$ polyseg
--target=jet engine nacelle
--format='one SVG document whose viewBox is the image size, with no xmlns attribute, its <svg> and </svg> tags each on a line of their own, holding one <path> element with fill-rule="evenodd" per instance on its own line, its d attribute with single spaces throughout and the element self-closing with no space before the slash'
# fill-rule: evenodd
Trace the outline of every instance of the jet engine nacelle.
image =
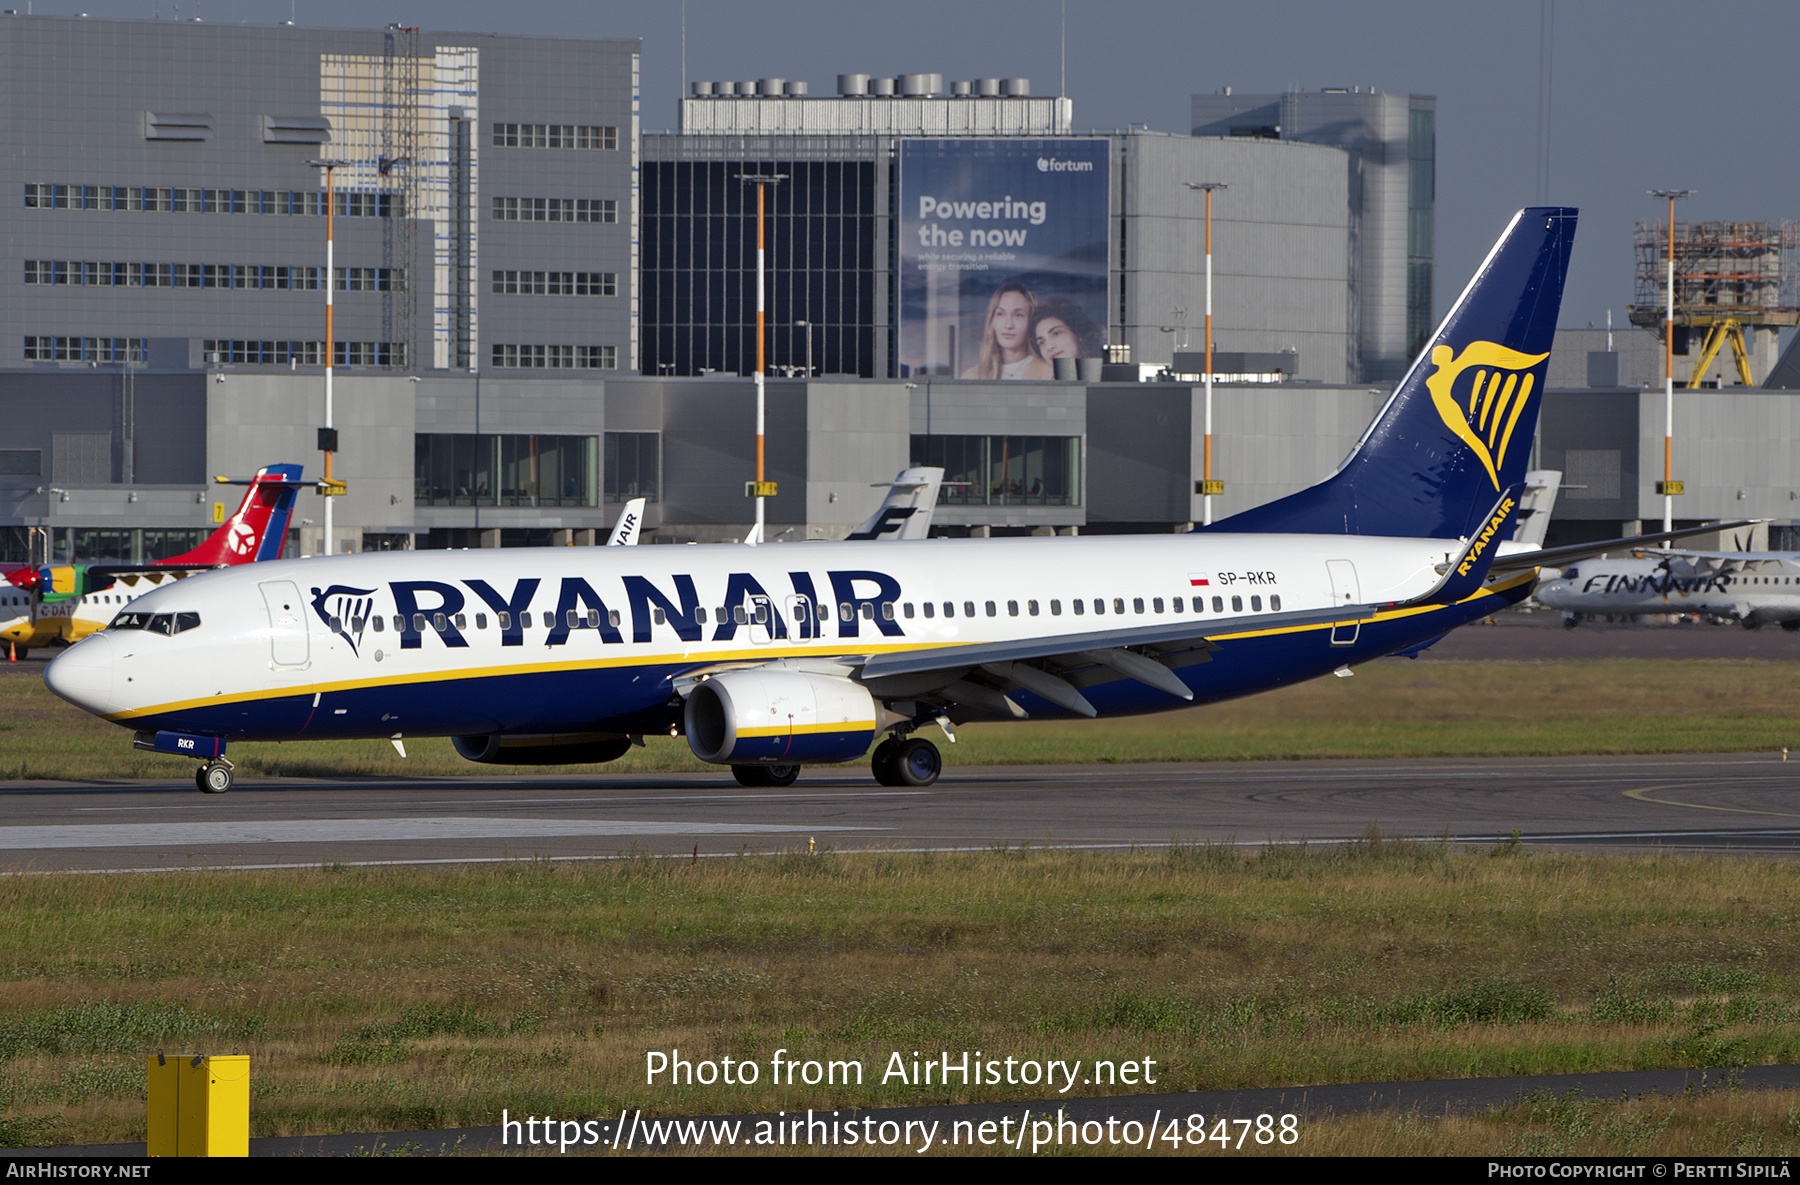
<svg viewBox="0 0 1800 1185">
<path fill-rule="evenodd" d="M 855 760 L 866 752 L 878 729 L 879 709 L 867 689 L 846 678 L 781 668 L 756 668 L 727 672 L 693 686 L 685 705 L 685 732 L 692 752 L 703 761 L 732 765 L 833 763 Z"/>
<path fill-rule="evenodd" d="M 586 764 L 610 762 L 622 756 L 631 748 L 632 742 L 629 736 L 587 734 L 553 735 L 540 734 L 515 736 L 481 735 L 451 737 L 453 746 L 460 756 L 473 762 L 488 764 L 537 765 Z"/>
</svg>

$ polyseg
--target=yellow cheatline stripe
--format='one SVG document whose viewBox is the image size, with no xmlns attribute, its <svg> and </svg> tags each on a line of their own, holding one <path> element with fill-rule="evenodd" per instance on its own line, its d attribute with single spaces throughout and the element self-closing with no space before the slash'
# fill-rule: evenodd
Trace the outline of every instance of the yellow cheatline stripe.
<svg viewBox="0 0 1800 1185">
<path fill-rule="evenodd" d="M 1696 785 L 1696 783 L 1677 783 L 1666 785 L 1646 787 L 1624 791 L 1623 796 L 1647 803 L 1678 806 L 1687 808 L 1746 814 L 1800 818 L 1800 813 L 1772 811 L 1680 802 L 1669 800 L 1649 797 L 1649 791 L 1673 790 L 1688 786 Z"/>
<path fill-rule="evenodd" d="M 396 687 L 515 675 L 689 663 L 702 665 L 759 660 L 820 656 L 820 646 L 837 639 L 821 639 L 805 645 L 768 646 L 696 655 L 690 652 L 636 655 L 547 663 L 463 668 L 382 678 L 367 678 L 298 685 L 288 688 L 191 699 L 104 714 L 103 719 L 122 724 L 140 717 L 190 709 L 372 688 Z M 1321 623 L 1204 635 L 1208 639 L 1239 639 L 1323 631 L 1337 628 L 1338 623 Z M 855 653 L 877 654 L 941 648 L 942 643 L 924 641 L 856 647 Z M 1430 612 L 1445 606 L 1420 606 L 1402 610 L 1383 611 L 1342 625 L 1401 619 Z M 1461 604 L 1508 590 L 1535 577 L 1535 569 L 1496 585 L 1485 587 L 1456 603 Z"/>
<path fill-rule="evenodd" d="M 859 733 L 874 732 L 875 722 L 870 720 L 840 723 L 826 723 L 758 728 L 740 728 L 735 731 L 739 739 L 777 736 L 840 733 Z"/>
</svg>

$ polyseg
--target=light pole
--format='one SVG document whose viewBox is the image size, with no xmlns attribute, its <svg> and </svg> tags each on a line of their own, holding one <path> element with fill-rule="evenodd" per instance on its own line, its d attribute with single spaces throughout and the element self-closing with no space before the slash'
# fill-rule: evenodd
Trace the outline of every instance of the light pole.
<svg viewBox="0 0 1800 1185">
<path fill-rule="evenodd" d="M 806 374 L 809 379 L 813 376 L 813 323 L 807 320 L 795 320 L 794 325 L 805 329 L 807 346 L 806 355 Z"/>
<path fill-rule="evenodd" d="M 1205 291 L 1204 332 L 1205 365 L 1203 377 L 1205 393 L 1203 452 L 1203 525 L 1212 524 L 1212 495 L 1223 492 L 1223 483 L 1214 480 L 1212 474 L 1213 384 L 1212 307 L 1212 199 L 1214 190 L 1228 187 L 1226 183 L 1217 182 L 1188 183 L 1188 189 L 1205 191 Z"/>
<path fill-rule="evenodd" d="M 767 188 L 786 179 L 787 174 L 764 174 L 737 174 L 738 180 L 755 185 L 757 194 L 757 250 L 756 361 L 755 382 L 756 404 L 756 475 L 751 491 L 755 499 L 755 526 L 748 540 L 754 545 L 762 542 L 765 525 L 765 497 L 776 495 L 776 485 L 765 478 L 765 349 L 766 345 L 765 312 L 765 201 Z"/>
<path fill-rule="evenodd" d="M 333 475 L 333 460 L 337 445 L 337 434 L 333 424 L 334 290 L 335 286 L 334 245 L 335 202 L 334 195 L 334 170 L 350 162 L 339 160 L 314 160 L 307 163 L 325 169 L 327 182 L 326 199 L 326 265 L 321 285 L 325 292 L 324 395 L 324 424 L 318 435 L 318 446 L 324 454 L 323 479 L 318 489 L 324 497 L 324 556 L 334 555 L 334 498 L 340 491 Z"/>
<path fill-rule="evenodd" d="M 1673 530 L 1672 499 L 1675 494 L 1684 492 L 1683 484 L 1675 481 L 1672 474 L 1673 390 L 1674 273 L 1674 204 L 1677 199 L 1685 198 L 1698 191 L 1689 189 L 1677 190 L 1649 190 L 1651 196 L 1667 199 L 1668 208 L 1667 234 L 1668 240 L 1666 283 L 1665 362 L 1665 425 L 1664 480 L 1657 485 L 1664 502 L 1663 529 L 1668 532 Z M 1670 546 L 1673 540 L 1665 540 L 1664 546 Z"/>
</svg>

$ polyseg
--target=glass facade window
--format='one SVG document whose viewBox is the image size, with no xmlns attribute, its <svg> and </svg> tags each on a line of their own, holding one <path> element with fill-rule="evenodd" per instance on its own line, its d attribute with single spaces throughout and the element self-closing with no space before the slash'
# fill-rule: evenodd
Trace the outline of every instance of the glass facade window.
<svg viewBox="0 0 1800 1185">
<path fill-rule="evenodd" d="M 325 195 L 318 191 L 273 191 L 179 187 L 133 187 L 24 183 L 24 206 L 36 209 L 76 209 L 147 212 L 288 215 L 321 215 Z M 389 191 L 358 192 L 339 190 L 334 201 L 337 217 L 404 218 L 404 195 Z"/>
<path fill-rule="evenodd" d="M 420 434 L 415 437 L 415 504 L 423 506 L 597 506 L 599 442 L 594 436 Z"/>
<path fill-rule="evenodd" d="M 143 363 L 145 353 L 145 339 L 66 336 L 26 336 L 23 340 L 23 354 L 26 361 L 86 362 L 95 363 Z"/>
<path fill-rule="evenodd" d="M 1080 504 L 1080 437 L 914 435 L 911 439 L 911 466 L 939 466 L 946 470 L 938 501 L 939 505 L 1038 505 L 1071 506 Z"/>
<path fill-rule="evenodd" d="M 885 259 L 886 243 L 876 243 L 876 165 L 866 161 L 704 161 L 647 162 L 642 166 L 641 369 L 646 374 L 750 373 L 755 367 L 756 188 L 736 178 L 745 173 L 784 173 L 788 179 L 769 188 L 766 207 L 768 364 L 773 373 L 798 373 L 808 365 L 809 332 L 815 373 L 886 377 L 886 355 L 877 356 L 875 276 L 878 250 Z"/>
<path fill-rule="evenodd" d="M 493 123 L 491 127 L 493 147 L 617 150 L 618 145 L 618 131 L 616 126 L 584 126 L 539 124 Z"/>
<path fill-rule="evenodd" d="M 604 437 L 604 499 L 610 503 L 622 502 L 642 496 L 652 502 L 659 500 L 660 434 L 653 432 L 605 432 Z"/>
</svg>

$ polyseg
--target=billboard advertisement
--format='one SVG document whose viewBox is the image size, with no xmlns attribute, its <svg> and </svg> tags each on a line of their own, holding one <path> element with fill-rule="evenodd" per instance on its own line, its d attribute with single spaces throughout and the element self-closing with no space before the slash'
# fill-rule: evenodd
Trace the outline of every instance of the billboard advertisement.
<svg viewBox="0 0 1800 1185">
<path fill-rule="evenodd" d="M 1100 357 L 1107 337 L 1109 146 L 1104 138 L 1020 139 L 902 140 L 900 152 L 899 347 L 900 375 L 993 379 L 1047 379 L 1053 377 L 1055 358 Z"/>
</svg>

